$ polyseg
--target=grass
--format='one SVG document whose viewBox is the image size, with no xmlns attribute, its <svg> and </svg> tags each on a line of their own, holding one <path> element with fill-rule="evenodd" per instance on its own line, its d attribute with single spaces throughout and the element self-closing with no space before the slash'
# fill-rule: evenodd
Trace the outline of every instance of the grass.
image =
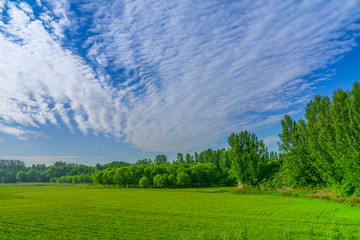
<svg viewBox="0 0 360 240">
<path fill-rule="evenodd" d="M 139 189 L 107 188 L 95 186 L 79 185 L 0 185 L 0 239 L 360 239 L 360 235 L 357 231 L 360 227 L 360 209 L 337 203 L 316 199 L 287 197 L 265 194 L 248 195 L 233 193 L 234 188 L 172 189 Z"/>
</svg>

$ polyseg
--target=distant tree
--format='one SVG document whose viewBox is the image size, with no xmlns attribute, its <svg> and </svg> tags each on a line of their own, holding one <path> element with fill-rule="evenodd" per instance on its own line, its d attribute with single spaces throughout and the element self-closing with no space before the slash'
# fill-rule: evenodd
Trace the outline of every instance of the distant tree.
<svg viewBox="0 0 360 240">
<path fill-rule="evenodd" d="M 175 174 L 171 174 L 168 176 L 169 186 L 171 186 L 172 187 L 176 185 L 176 175 Z"/>
<path fill-rule="evenodd" d="M 16 172 L 20 171 L 24 171 L 26 168 L 25 163 L 21 161 L 17 160 L 1 160 L 0 158 L 0 170 L 11 171 L 16 173 Z"/>
<path fill-rule="evenodd" d="M 16 178 L 17 182 L 26 182 L 27 180 L 26 176 L 27 178 L 27 176 L 25 171 L 19 171 L 18 173 L 17 171 Z"/>
<path fill-rule="evenodd" d="M 219 159 L 219 166 L 221 169 L 223 171 L 227 173 L 231 168 L 231 161 L 228 155 L 228 151 L 224 150 L 226 149 L 222 149 L 220 150 Z"/>
<path fill-rule="evenodd" d="M 160 181 L 161 177 L 161 174 L 156 174 L 158 175 L 155 175 L 153 179 L 153 184 L 154 182 L 155 187 L 161 187 L 161 179 Z"/>
<path fill-rule="evenodd" d="M 115 168 L 108 168 L 104 170 L 103 169 L 102 183 L 105 185 L 111 185 L 115 184 L 114 178 L 115 172 Z"/>
<path fill-rule="evenodd" d="M 50 179 L 50 183 L 57 183 L 58 178 L 56 177 Z"/>
<path fill-rule="evenodd" d="M 195 163 L 199 163 L 199 157 L 197 152 L 195 152 L 194 155 L 194 159 Z"/>
<path fill-rule="evenodd" d="M 153 181 L 155 186 L 159 188 L 161 188 L 168 187 L 169 185 L 168 174 L 166 173 L 161 175 L 159 174 L 158 174 L 155 176 Z"/>
<path fill-rule="evenodd" d="M 177 162 L 180 163 L 184 163 L 185 162 L 183 158 L 183 154 L 182 153 L 178 153 L 177 156 Z"/>
<path fill-rule="evenodd" d="M 138 185 L 139 183 L 140 178 L 143 176 L 144 171 L 142 167 L 137 165 L 133 165 L 129 167 L 128 166 L 130 177 L 130 184 L 132 184 L 134 186 Z"/>
<path fill-rule="evenodd" d="M 158 164 L 163 164 L 167 162 L 167 158 L 166 155 L 157 155 L 155 158 L 155 163 Z"/>
<path fill-rule="evenodd" d="M 46 170 L 47 168 L 45 164 L 35 164 L 37 165 L 33 164 L 32 167 L 32 168 L 37 170 L 41 172 L 47 171 Z"/>
<path fill-rule="evenodd" d="M 104 184 L 103 181 L 103 173 L 104 172 L 100 171 L 96 173 L 94 177 L 94 183 L 100 184 Z"/>
<path fill-rule="evenodd" d="M 191 180 L 190 176 L 186 173 L 185 172 L 181 172 L 177 175 L 176 180 L 177 178 L 177 184 L 176 182 L 177 187 L 187 187 L 191 186 Z"/>
<path fill-rule="evenodd" d="M 67 165 L 66 162 L 65 162 L 60 161 L 56 162 L 52 165 L 57 167 L 62 166 L 66 166 Z"/>
<path fill-rule="evenodd" d="M 135 165 L 146 165 L 153 164 L 153 161 L 150 159 L 144 158 L 146 159 L 140 159 L 136 161 Z"/>
<path fill-rule="evenodd" d="M 118 185 L 119 186 L 124 186 L 124 187 L 130 184 L 130 173 L 128 167 L 127 167 L 116 168 L 115 173 L 113 179 L 114 179 L 114 183 Z"/>
<path fill-rule="evenodd" d="M 220 148 L 219 150 L 214 150 L 210 148 L 200 153 L 199 158 L 199 162 L 202 163 L 212 163 L 219 167 L 219 164 L 221 152 Z"/>
<path fill-rule="evenodd" d="M 26 173 L 26 178 L 28 182 L 37 182 L 39 177 L 41 174 L 38 170 L 34 169 L 30 168 L 32 169 L 29 169 Z"/>
<path fill-rule="evenodd" d="M 204 175 L 201 169 L 198 165 L 194 165 L 189 168 L 189 173 L 193 186 L 199 186 L 203 184 L 202 174 L 203 175 Z"/>
<path fill-rule="evenodd" d="M 0 180 L 1 180 L 2 183 L 15 183 L 16 181 L 16 176 L 15 172 L 7 171 L 9 172 L 7 172 L 2 176 Z"/>
<path fill-rule="evenodd" d="M 188 152 L 185 157 L 186 164 L 187 162 L 189 164 L 194 162 L 193 156 L 191 156 Z"/>
<path fill-rule="evenodd" d="M 147 188 L 150 187 L 150 182 L 149 178 L 144 176 L 145 177 L 140 178 L 139 182 L 139 186 L 143 188 Z"/>
</svg>

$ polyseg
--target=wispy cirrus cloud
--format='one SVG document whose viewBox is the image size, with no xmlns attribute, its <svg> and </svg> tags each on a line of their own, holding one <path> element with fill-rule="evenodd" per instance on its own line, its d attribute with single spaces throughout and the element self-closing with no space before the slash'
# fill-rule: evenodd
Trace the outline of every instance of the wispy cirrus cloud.
<svg viewBox="0 0 360 240">
<path fill-rule="evenodd" d="M 8 56 L 0 60 L 0 101 L 6 103 L 0 105 L 0 132 L 7 127 L 21 127 L 22 131 L 40 129 L 43 124 L 64 122 L 70 129 L 79 129 L 84 133 L 104 134 L 122 139 L 148 151 L 180 151 L 209 146 L 229 133 L 243 129 L 251 129 L 278 121 L 284 113 L 301 109 L 310 96 L 317 82 L 305 77 L 329 64 L 356 45 L 355 36 L 360 32 L 358 26 L 360 3 L 356 1 L 270 1 L 266 2 L 242 1 L 129 1 L 83 2 L 55 1 L 40 2 L 36 7 L 23 3 L 1 2 L 0 9 L 5 13 L 0 21 L 0 56 Z"/>
<path fill-rule="evenodd" d="M 265 144 L 265 145 L 269 145 L 276 144 L 278 142 L 280 142 L 280 140 L 279 136 L 268 136 L 270 137 L 265 137 L 263 140 Z"/>
<path fill-rule="evenodd" d="M 102 132 L 111 133 L 116 136 L 120 136 L 120 132 L 113 131 L 118 123 L 112 114 L 121 111 L 121 106 L 115 109 L 114 101 L 121 98 L 121 93 L 117 92 L 115 97 L 112 90 L 105 84 L 103 76 L 97 74 L 78 57 L 62 46 L 62 42 L 58 40 L 57 35 L 49 33 L 40 19 L 33 19 L 31 12 L 22 10 L 21 6 L 14 3 L 8 2 L 7 23 L 1 22 L 0 49 L 1 56 L 7 56 L 0 61 L 0 97 L 2 103 L 0 107 L 0 116 L 2 123 L 0 131 L 9 130 L 9 124 L 15 124 L 26 127 L 38 128 L 46 123 L 57 124 L 61 119 L 70 129 L 78 128 L 85 134 L 90 130 L 96 133 Z M 19 132 L 14 132 L 16 136 L 22 135 L 19 128 Z M 27 130 L 21 130 L 25 134 Z"/>
</svg>

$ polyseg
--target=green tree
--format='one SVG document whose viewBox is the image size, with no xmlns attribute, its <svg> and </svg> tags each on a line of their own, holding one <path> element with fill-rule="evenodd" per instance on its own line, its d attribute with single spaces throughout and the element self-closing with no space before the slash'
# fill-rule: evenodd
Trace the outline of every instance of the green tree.
<svg viewBox="0 0 360 240">
<path fill-rule="evenodd" d="M 348 166 L 351 166 L 347 173 L 348 173 L 347 180 L 352 182 L 359 186 L 360 184 L 360 174 L 359 176 L 360 168 L 360 83 L 356 81 L 353 85 L 353 88 L 350 93 L 349 109 L 350 127 L 351 132 L 349 142 L 349 149 L 348 149 L 350 157 Z"/>
<path fill-rule="evenodd" d="M 188 152 L 185 156 L 185 160 L 187 164 L 188 163 L 189 164 L 194 162 L 193 158 Z"/>
<path fill-rule="evenodd" d="M 140 178 L 139 182 L 139 186 L 143 188 L 147 188 L 150 187 L 150 182 L 149 178 L 144 176 L 145 177 Z"/>
<path fill-rule="evenodd" d="M 37 182 L 40 175 L 40 172 L 38 170 L 34 169 L 31 168 L 31 169 L 26 172 L 26 178 L 28 182 Z"/>
<path fill-rule="evenodd" d="M 305 186 L 317 181 L 319 178 L 312 164 L 314 162 L 311 158 L 308 147 L 309 145 L 307 142 L 307 126 L 304 120 L 299 120 L 299 124 L 298 122 L 292 120 L 289 115 L 285 115 L 285 119 L 281 121 L 282 127 L 282 133 L 279 135 L 281 142 L 279 146 L 280 151 L 284 154 L 283 163 L 283 171 L 286 176 L 288 184 L 293 185 L 301 185 Z"/>
<path fill-rule="evenodd" d="M 197 152 L 195 152 L 194 155 L 194 159 L 195 163 L 199 163 L 199 157 Z"/>
<path fill-rule="evenodd" d="M 177 187 L 182 187 L 182 188 L 191 186 L 191 180 L 190 176 L 186 173 L 185 172 L 181 172 L 177 175 L 176 180 L 177 178 L 177 184 L 176 182 Z"/>
<path fill-rule="evenodd" d="M 16 181 L 16 173 L 11 171 L 6 172 L 0 179 L 2 183 L 15 183 Z"/>
<path fill-rule="evenodd" d="M 158 164 L 163 164 L 167 162 L 167 158 L 166 155 L 157 155 L 155 158 L 155 163 Z"/>
<path fill-rule="evenodd" d="M 161 176 L 163 175 L 160 174 L 156 174 L 158 175 L 155 175 L 153 179 L 153 182 L 156 188 L 157 186 L 158 188 L 162 187 L 161 180 Z"/>
<path fill-rule="evenodd" d="M 94 177 L 94 183 L 100 184 L 104 184 L 103 181 L 103 173 L 104 172 L 100 171 L 96 173 Z"/>
<path fill-rule="evenodd" d="M 184 163 L 185 162 L 183 158 L 183 154 L 182 153 L 178 153 L 177 156 L 177 162 L 180 163 Z"/>
<path fill-rule="evenodd" d="M 22 182 L 26 182 L 26 172 L 24 171 L 20 171 L 18 172 L 17 172 L 16 176 L 16 180 L 21 183 Z"/>
<path fill-rule="evenodd" d="M 170 174 L 168 177 L 169 185 L 172 187 L 176 185 L 176 175 L 174 174 Z"/>
<path fill-rule="evenodd" d="M 264 144 L 262 140 L 259 141 L 255 134 L 251 134 L 246 131 L 242 131 L 238 134 L 232 133 L 228 139 L 229 147 L 229 157 L 232 163 L 232 168 L 238 180 L 242 182 L 245 186 L 246 184 L 256 186 L 258 186 L 263 177 L 263 173 L 266 163 L 268 154 L 267 149 Z"/>
</svg>

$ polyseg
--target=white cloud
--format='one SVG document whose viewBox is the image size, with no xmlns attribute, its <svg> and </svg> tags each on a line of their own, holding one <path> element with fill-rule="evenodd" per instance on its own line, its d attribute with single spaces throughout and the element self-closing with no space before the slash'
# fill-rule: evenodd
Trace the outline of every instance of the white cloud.
<svg viewBox="0 0 360 240">
<path fill-rule="evenodd" d="M 1 124 L 0 125 L 0 132 L 16 136 L 20 138 L 25 138 L 25 136 L 27 132 L 24 130 L 18 127 L 14 127 L 8 126 Z"/>
<path fill-rule="evenodd" d="M 90 130 L 96 133 L 104 132 L 111 133 L 116 136 L 121 136 L 120 132 L 115 132 L 119 123 L 115 121 L 118 117 L 112 114 L 117 111 L 121 111 L 121 106 L 115 110 L 114 99 L 121 99 L 121 93 L 117 92 L 114 98 L 115 92 L 101 81 L 102 76 L 97 76 L 95 72 L 85 64 L 81 59 L 62 47 L 45 29 L 41 21 L 37 20 L 31 20 L 29 16 L 18 8 L 15 4 L 9 3 L 9 15 L 11 20 L 9 24 L 4 24 L 5 33 L 11 33 L 10 37 L 0 33 L 0 55 L 8 58 L 0 60 L 0 101 L 5 104 L 0 104 L 0 117 L 4 124 L 15 124 L 36 128 L 46 123 L 57 124 L 59 118 L 70 128 L 76 127 L 86 134 Z M 24 132 L 12 130 L 16 137 Z M 3 131 L 11 132 L 5 128 Z"/>
<path fill-rule="evenodd" d="M 313 93 L 306 92 L 316 87 L 316 81 L 303 79 L 314 71 L 323 68 L 356 45 L 354 35 L 358 34 L 359 26 L 354 24 L 359 18 L 360 3 L 356 1 L 275 1 L 265 2 L 243 1 L 228 2 L 202 1 L 114 1 L 86 3 L 73 6 L 84 13 L 79 17 L 71 10 L 67 1 L 50 1 L 47 10 L 42 13 L 41 20 L 32 18 L 30 10 L 8 1 L 10 23 L 0 20 L 0 56 L 9 56 L 0 60 L 0 101 L 7 104 L 0 105 L 0 117 L 5 127 L 38 128 L 47 123 L 58 124 L 60 119 L 71 129 L 79 129 L 84 133 L 100 133 L 110 136 L 120 137 L 142 149 L 153 151 L 188 151 L 209 146 L 233 131 L 258 128 L 265 124 L 276 122 L 287 112 L 300 110 Z M 82 47 L 89 62 L 79 56 L 75 46 L 75 41 L 83 41 Z M 91 23 L 85 34 L 79 32 L 81 27 L 85 28 Z M 66 32 L 75 39 L 66 39 Z"/>
<path fill-rule="evenodd" d="M 280 138 L 277 136 L 267 136 L 269 137 L 265 137 L 263 140 L 266 146 L 267 145 L 272 145 L 278 143 L 276 142 L 280 142 Z"/>
<path fill-rule="evenodd" d="M 90 53 L 95 57 L 101 54 L 108 58 L 102 62 L 114 62 L 114 67 L 119 66 L 137 73 L 147 91 L 129 113 L 125 130 L 127 140 L 144 149 L 165 151 L 210 145 L 219 137 L 244 128 L 249 128 L 276 121 L 291 107 L 301 106 L 310 97 L 304 93 L 312 86 L 300 77 L 310 74 L 314 70 L 324 67 L 337 56 L 347 51 L 355 44 L 354 39 L 346 35 L 346 29 L 357 17 L 352 15 L 359 4 L 355 2 L 340 3 L 336 2 L 291 2 L 275 1 L 259 4 L 248 1 L 217 4 L 210 1 L 190 2 L 186 1 L 158 3 L 154 2 L 127 1 L 120 7 L 122 15 L 106 9 L 116 9 L 113 2 L 103 6 L 97 6 L 99 18 L 94 20 L 94 31 L 101 33 L 96 37 L 89 38 L 89 42 L 97 43 Z M 281 110 L 282 114 L 274 116 L 271 112 Z M 104 19 L 110 19 L 105 25 Z"/>
</svg>

